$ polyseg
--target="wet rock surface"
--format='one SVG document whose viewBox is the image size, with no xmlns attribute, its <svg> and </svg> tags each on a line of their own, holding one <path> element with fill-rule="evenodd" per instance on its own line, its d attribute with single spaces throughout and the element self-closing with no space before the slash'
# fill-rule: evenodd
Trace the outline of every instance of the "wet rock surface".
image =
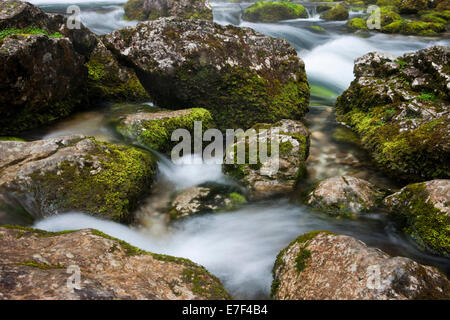
<svg viewBox="0 0 450 320">
<path fill-rule="evenodd" d="M 205 183 L 205 184 L 188 188 L 177 193 L 175 195 L 169 206 L 169 214 L 171 219 L 177 219 L 197 214 L 212 212 L 223 212 L 236 209 L 247 202 L 246 198 L 235 188 L 226 185 L 212 184 Z"/>
<path fill-rule="evenodd" d="M 294 49 L 285 40 L 269 38 L 250 29 L 231 26 L 221 26 L 210 21 L 187 20 L 171 17 L 138 24 L 135 28 L 128 28 L 105 35 L 104 43 L 118 58 L 129 63 L 135 70 L 141 82 L 159 107 L 173 109 L 182 109 L 192 106 L 205 108 L 211 111 L 213 118 L 221 128 L 241 128 L 246 129 L 258 122 L 271 122 L 286 118 L 301 118 L 308 109 L 309 89 L 305 74 L 303 61 L 298 58 Z"/>
<path fill-rule="evenodd" d="M 87 68 L 83 65 L 96 43 L 97 39 L 88 29 L 83 26 L 78 30 L 69 30 L 66 25 L 64 17 L 57 15 L 48 15 L 38 8 L 28 3 L 17 1 L 1 1 L 0 6 L 0 27 L 2 34 L 0 41 L 0 67 L 2 71 L 0 75 L 0 135 L 12 134 L 44 124 L 68 115 L 75 110 L 85 106 L 86 101 L 81 94 L 87 79 Z"/>
<path fill-rule="evenodd" d="M 156 162 L 151 155 L 144 151 L 128 147 L 109 144 L 79 135 L 71 135 L 32 142 L 0 141 L 0 191 L 9 199 L 7 204 L 19 203 L 24 209 L 36 219 L 64 212 L 77 210 L 97 216 L 115 220 L 129 222 L 133 220 L 131 213 L 140 197 L 147 193 L 155 174 Z"/>
<path fill-rule="evenodd" d="M 242 182 L 249 188 L 253 198 L 261 198 L 278 193 L 291 191 L 298 181 L 304 178 L 306 171 L 306 162 L 309 152 L 310 135 L 308 130 L 301 122 L 293 120 L 282 120 L 274 124 L 258 124 L 253 127 L 254 133 L 249 135 L 247 140 L 242 139 L 227 147 L 225 162 L 223 166 L 224 172 Z M 260 155 L 254 159 L 254 164 L 250 163 L 249 156 L 251 145 L 262 144 L 268 143 L 270 147 L 273 139 L 277 139 L 279 144 L 278 149 L 278 153 L 274 150 L 272 154 L 269 151 L 267 159 L 261 159 Z M 244 155 L 240 149 L 245 150 L 247 161 L 238 161 Z M 274 130 L 271 136 L 267 133 L 275 128 L 279 128 L 278 135 Z M 267 130 L 265 135 L 263 130 Z M 230 163 L 234 161 L 234 165 Z"/>
<path fill-rule="evenodd" d="M 363 242 L 348 236 L 332 234 L 325 231 L 318 231 L 300 236 L 296 239 L 278 255 L 273 271 L 272 295 L 274 299 L 289 300 L 330 299 L 345 300 L 382 300 L 393 299 L 397 300 L 410 299 L 449 299 L 450 281 L 434 267 L 425 266 L 404 257 L 392 257 L 377 249 L 366 246 Z"/>
<path fill-rule="evenodd" d="M 119 133 L 128 139 L 139 144 L 157 151 L 171 154 L 172 149 L 178 142 L 171 139 L 173 132 L 178 129 L 186 129 L 191 135 L 191 142 L 195 139 L 194 130 L 195 122 L 198 122 L 201 127 L 201 133 L 208 129 L 212 124 L 211 115 L 208 110 L 200 108 L 189 109 L 173 111 L 157 110 L 154 112 L 141 112 L 128 115 L 122 118 L 116 128 Z"/>
<path fill-rule="evenodd" d="M 337 99 L 336 106 L 337 120 L 351 126 L 361 137 L 362 146 L 370 152 L 381 170 L 404 181 L 421 180 L 439 177 L 446 178 L 449 174 L 449 138 L 450 74 L 448 68 L 450 54 L 449 47 L 435 46 L 396 58 L 382 53 L 370 53 L 356 60 L 354 71 L 356 78 L 347 90 Z"/>
<path fill-rule="evenodd" d="M 314 190 L 309 193 L 305 202 L 312 207 L 333 215 L 355 215 L 373 210 L 380 206 L 382 198 L 384 194 L 381 190 L 369 182 L 352 176 L 342 176 L 330 178 L 321 181 Z"/>
<path fill-rule="evenodd" d="M 450 180 L 446 179 L 438 179 L 425 182 L 407 185 L 398 192 L 388 197 L 383 200 L 384 205 L 389 209 L 391 216 L 397 223 L 398 227 L 415 241 L 421 249 L 429 250 L 434 253 L 449 257 L 450 255 Z"/>
<path fill-rule="evenodd" d="M 165 17 L 174 16 L 186 19 L 192 19 L 213 20 L 213 15 L 209 1 L 205 0 L 128 0 L 124 7 L 126 18 L 138 20 L 154 20 L 161 17 Z"/>
<path fill-rule="evenodd" d="M 32 229 L 0 226 L 0 299 L 10 299 L 51 300 L 58 299 L 67 300 L 160 299 L 175 300 L 226 299 L 230 298 L 219 280 L 202 267 L 186 259 L 150 253 L 134 247 L 122 241 L 110 237 L 96 230 L 88 229 L 72 232 L 53 233 Z M 79 271 L 79 283 L 75 278 Z"/>
</svg>

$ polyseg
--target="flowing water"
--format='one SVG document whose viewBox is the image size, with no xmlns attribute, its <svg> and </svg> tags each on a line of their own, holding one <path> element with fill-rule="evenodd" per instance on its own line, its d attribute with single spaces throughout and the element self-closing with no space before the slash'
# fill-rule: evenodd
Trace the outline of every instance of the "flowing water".
<svg viewBox="0 0 450 320">
<path fill-rule="evenodd" d="M 281 198 L 250 203 L 238 210 L 226 213 L 200 215 L 169 224 L 167 218 L 161 211 L 173 191 L 208 181 L 233 183 L 221 173 L 219 165 L 193 165 L 182 161 L 175 164 L 160 156 L 158 185 L 136 213 L 141 222 L 134 226 L 126 226 L 94 218 L 78 212 L 64 214 L 35 222 L 35 227 L 51 231 L 86 228 L 95 228 L 146 250 L 188 258 L 202 265 L 219 277 L 233 296 L 239 298 L 268 298 L 271 280 L 271 269 L 277 253 L 298 235 L 314 230 L 328 230 L 353 236 L 394 255 L 410 257 L 422 263 L 436 266 L 449 275 L 450 271 L 449 260 L 423 253 L 396 231 L 382 212 L 368 215 L 355 219 L 338 219 L 312 211 L 298 203 L 294 194 Z M 309 18 L 285 21 L 274 24 L 241 22 L 241 10 L 250 4 L 234 4 L 218 1 L 213 3 L 214 18 L 217 23 L 249 27 L 267 35 L 286 39 L 293 45 L 305 63 L 312 94 L 310 112 L 305 119 L 312 134 L 310 156 L 308 160 L 308 184 L 324 178 L 345 174 L 352 174 L 394 190 L 401 187 L 378 172 L 371 163 L 370 157 L 354 143 L 343 142 L 338 139 L 339 133 L 348 129 L 335 122 L 333 111 L 333 105 L 336 98 L 352 82 L 353 59 L 371 51 L 385 51 L 398 55 L 437 44 L 449 45 L 450 41 L 443 38 L 423 38 L 378 34 L 350 35 L 345 33 L 344 22 L 324 22 L 317 17 L 314 5 L 308 4 Z M 120 142 L 111 125 L 115 119 L 126 113 L 154 109 L 153 105 L 149 103 L 141 105 L 123 105 L 105 104 L 92 111 L 80 113 L 50 126 L 24 134 L 24 138 L 32 140 L 72 133 L 81 133 L 109 141 Z M 123 20 L 123 10 L 120 6 L 126 1 L 98 1 L 80 0 L 71 2 L 59 0 L 30 1 L 47 11 L 63 13 L 69 4 L 79 4 L 82 10 L 82 21 L 94 32 L 101 34 L 137 23 Z M 326 33 L 315 33 L 310 28 L 311 24 L 326 28 Z M 360 14 L 352 11 L 352 17 Z"/>
</svg>

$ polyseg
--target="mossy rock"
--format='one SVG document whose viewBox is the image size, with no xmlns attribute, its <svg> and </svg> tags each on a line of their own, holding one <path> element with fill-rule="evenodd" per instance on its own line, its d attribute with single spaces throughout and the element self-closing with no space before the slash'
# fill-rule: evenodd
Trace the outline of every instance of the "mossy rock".
<svg viewBox="0 0 450 320">
<path fill-rule="evenodd" d="M 91 100 L 95 100 L 121 102 L 139 102 L 150 101 L 151 98 L 142 85 L 133 69 L 121 65 L 113 55 L 104 45 L 100 40 L 91 55 L 89 61 L 85 64 L 88 69 L 88 94 Z"/>
<path fill-rule="evenodd" d="M 242 18 L 247 21 L 256 22 L 276 22 L 282 20 L 294 19 L 301 18 L 307 18 L 307 11 L 302 5 L 289 2 L 285 1 L 276 2 L 268 1 L 259 1 L 244 10 Z"/>
<path fill-rule="evenodd" d="M 445 31 L 446 29 L 445 24 L 432 22 L 414 21 L 401 20 L 397 20 L 381 28 L 382 32 L 387 33 L 397 33 L 409 35 L 434 36 Z"/>
<path fill-rule="evenodd" d="M 326 33 L 326 31 L 323 27 L 315 25 L 312 25 L 308 27 L 309 30 L 315 33 Z"/>
<path fill-rule="evenodd" d="M 161 17 L 176 16 L 186 19 L 193 19 L 212 20 L 213 16 L 211 8 L 207 7 L 205 0 L 191 0 L 187 1 L 173 0 L 128 0 L 124 7 L 125 14 L 124 18 L 130 20 L 154 20 Z"/>
<path fill-rule="evenodd" d="M 282 119 L 301 119 L 308 110 L 309 98 L 309 87 L 303 61 L 299 59 L 295 50 L 287 41 L 267 37 L 248 28 L 240 28 L 230 25 L 222 26 L 209 21 L 187 20 L 171 17 L 138 24 L 135 28 L 128 28 L 108 34 L 103 40 L 108 49 L 116 53 L 118 60 L 123 60 L 132 65 L 150 96 L 158 107 L 175 110 L 190 107 L 204 108 L 210 111 L 214 121 L 220 129 L 247 129 L 259 122 L 273 123 Z M 170 49 L 170 55 L 162 61 L 160 53 Z"/>
<path fill-rule="evenodd" d="M 448 48 L 437 46 L 397 58 L 375 53 L 371 53 L 358 59 L 355 65 L 356 78 L 349 87 L 336 101 L 336 110 L 337 120 L 350 126 L 360 137 L 362 146 L 371 153 L 379 168 L 393 177 L 408 182 L 437 178 L 447 178 L 450 173 L 449 167 L 448 132 L 448 120 L 445 113 L 449 105 L 449 98 L 445 80 L 438 75 L 433 66 L 444 70 L 450 55 Z M 429 79 L 418 86 L 413 82 L 417 75 L 413 77 L 409 72 L 414 65 L 420 76 Z M 421 112 L 434 114 L 434 117 L 423 117 Z M 379 59 L 379 63 L 371 64 L 372 59 Z M 361 78 L 366 79 L 362 83 Z"/>
<path fill-rule="evenodd" d="M 202 133 L 213 126 L 211 114 L 208 110 L 200 108 L 193 108 L 184 110 L 172 111 L 162 111 L 151 113 L 143 112 L 134 114 L 130 114 L 126 116 L 120 121 L 116 127 L 117 131 L 123 136 L 132 142 L 162 153 L 169 153 L 178 142 L 171 141 L 171 137 L 173 132 L 178 129 L 185 129 L 190 131 L 192 143 L 194 139 L 194 123 L 197 121 L 201 122 L 202 128 Z"/>
<path fill-rule="evenodd" d="M 349 14 L 348 9 L 344 6 L 340 4 L 334 6 L 330 9 L 324 12 L 320 15 L 321 18 L 328 21 L 340 21 L 347 20 L 349 16 Z"/>
<path fill-rule="evenodd" d="M 82 136 L 73 135 L 32 142 L 0 142 L 0 149 L 12 158 L 19 156 L 30 161 L 22 163 L 10 163 L 5 168 L 0 183 L 0 189 L 7 197 L 11 197 L 36 219 L 42 218 L 63 212 L 78 211 L 95 216 L 122 222 L 129 222 L 133 221 L 132 213 L 140 199 L 148 193 L 156 172 L 156 160 L 149 152 L 135 148 L 103 142 Z M 36 152 L 40 152 L 39 162 L 34 159 Z M 13 149 L 6 151 L 2 148 Z"/>
<path fill-rule="evenodd" d="M 400 0 L 398 4 L 399 12 L 402 13 L 408 14 L 412 13 L 416 13 L 422 10 L 424 10 L 428 8 L 428 0 Z"/>
<path fill-rule="evenodd" d="M 347 28 L 353 31 L 358 30 L 367 30 L 367 25 L 365 20 L 361 18 L 354 18 L 347 21 L 346 26 Z"/>
<path fill-rule="evenodd" d="M 450 195 L 448 191 L 450 185 L 449 180 L 433 180 L 422 183 L 411 184 L 405 187 L 398 192 L 388 197 L 384 201 L 385 205 L 389 208 L 391 216 L 401 230 L 415 240 L 419 247 L 437 254 L 450 257 Z"/>
</svg>

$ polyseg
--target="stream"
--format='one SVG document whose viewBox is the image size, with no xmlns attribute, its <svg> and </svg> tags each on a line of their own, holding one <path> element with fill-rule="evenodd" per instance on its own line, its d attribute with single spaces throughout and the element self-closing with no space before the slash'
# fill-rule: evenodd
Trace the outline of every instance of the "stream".
<svg viewBox="0 0 450 320">
<path fill-rule="evenodd" d="M 128 226 L 91 217 L 80 212 L 73 212 L 51 217 L 35 222 L 34 227 L 50 231 L 87 228 L 95 228 L 145 250 L 187 258 L 202 265 L 219 278 L 234 298 L 247 299 L 268 298 L 272 279 L 271 270 L 278 252 L 299 235 L 314 230 L 327 230 L 353 236 L 392 255 L 406 256 L 424 264 L 436 266 L 448 275 L 450 271 L 449 260 L 421 252 L 406 238 L 396 231 L 383 212 L 368 214 L 356 219 L 338 219 L 313 211 L 299 203 L 294 193 L 284 197 L 249 203 L 238 210 L 225 213 L 195 216 L 168 224 L 164 215 L 158 212 L 161 203 L 174 191 L 208 181 L 234 183 L 222 174 L 220 165 L 194 165 L 181 162 L 176 164 L 162 158 L 159 163 L 158 187 L 153 188 L 159 192 L 150 195 L 136 213 L 140 220 L 138 225 Z M 293 45 L 304 62 L 311 87 L 310 111 L 305 120 L 311 132 L 311 145 L 306 185 L 328 177 L 345 174 L 351 174 L 396 191 L 400 186 L 376 170 L 367 154 L 356 143 L 342 142 L 337 137 L 337 133 L 349 130 L 335 121 L 333 110 L 333 104 L 338 95 L 348 87 L 353 78 L 353 63 L 355 58 L 372 51 L 384 51 L 397 55 L 427 47 L 435 44 L 450 45 L 449 39 L 399 36 L 373 33 L 358 36 L 345 33 L 345 22 L 327 22 L 319 19 L 312 5 L 306 5 L 310 18 L 285 21 L 273 24 L 240 22 L 240 15 L 243 8 L 251 4 L 236 4 L 216 1 L 212 3 L 215 22 L 222 24 L 230 24 L 252 28 L 267 35 L 286 39 Z M 126 113 L 155 108 L 151 103 L 136 105 L 106 103 L 93 110 L 79 113 L 46 127 L 26 133 L 22 137 L 28 140 L 40 139 L 75 133 L 90 135 L 102 140 L 123 143 L 111 128 L 111 121 Z M 79 0 L 69 2 L 80 5 L 83 23 L 95 33 L 102 34 L 138 23 L 122 20 L 123 10 L 120 6 L 126 1 L 101 1 Z M 57 0 L 30 1 L 48 12 L 64 13 L 69 1 Z M 317 33 L 308 28 L 311 24 L 326 28 L 327 33 Z M 358 16 L 358 12 L 351 12 L 351 17 Z"/>
</svg>

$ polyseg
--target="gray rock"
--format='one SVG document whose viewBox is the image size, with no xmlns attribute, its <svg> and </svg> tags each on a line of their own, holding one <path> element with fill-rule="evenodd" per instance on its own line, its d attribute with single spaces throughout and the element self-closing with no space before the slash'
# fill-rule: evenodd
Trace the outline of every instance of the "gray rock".
<svg viewBox="0 0 450 320">
<path fill-rule="evenodd" d="M 414 239 L 420 248 L 445 256 L 450 256 L 450 180 L 446 179 L 438 179 L 434 180 L 408 185 L 392 195 L 385 198 L 383 202 L 390 212 L 391 217 L 396 221 L 399 228 L 413 239 Z"/>
<path fill-rule="evenodd" d="M 171 109 L 182 109 L 193 106 L 209 109 L 215 121 L 222 129 L 233 128 L 241 128 L 246 129 L 258 122 L 276 121 L 285 118 L 299 119 L 308 111 L 309 89 L 303 63 L 298 57 L 293 47 L 286 40 L 269 38 L 250 29 L 231 26 L 222 26 L 209 21 L 189 20 L 172 17 L 138 24 L 135 28 L 127 28 L 110 33 L 104 37 L 104 43 L 120 60 L 129 63 L 135 70 L 141 82 L 159 107 Z"/>
<path fill-rule="evenodd" d="M 77 210 L 93 215 L 119 221 L 129 222 L 133 220 L 131 213 L 140 197 L 146 194 L 155 174 L 156 162 L 151 155 L 138 149 L 101 142 L 79 135 L 73 135 L 31 142 L 4 141 L 0 142 L 0 193 L 4 194 L 7 198 L 19 204 L 36 219 L 68 211 Z"/>
<path fill-rule="evenodd" d="M 311 206 L 333 215 L 354 215 L 370 211 L 380 206 L 381 200 L 384 195 L 382 191 L 368 181 L 351 176 L 339 176 L 326 179 L 321 181 L 314 190 L 310 192 L 306 199 L 306 203 Z"/>
<path fill-rule="evenodd" d="M 301 236 L 296 239 L 278 255 L 273 271 L 274 279 L 272 286 L 272 298 L 283 300 L 368 300 L 450 299 L 450 281 L 434 267 L 426 266 L 404 257 L 392 257 L 378 249 L 372 248 L 357 239 L 348 236 L 332 234 L 325 231 L 316 231 Z"/>
</svg>

